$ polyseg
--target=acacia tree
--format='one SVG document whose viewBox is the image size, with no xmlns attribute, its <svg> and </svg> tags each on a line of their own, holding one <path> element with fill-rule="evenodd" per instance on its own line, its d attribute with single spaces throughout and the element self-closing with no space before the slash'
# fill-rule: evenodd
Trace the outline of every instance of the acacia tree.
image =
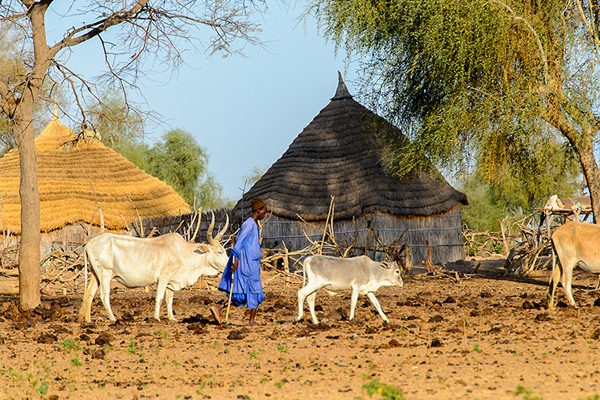
<svg viewBox="0 0 600 400">
<path fill-rule="evenodd" d="M 3 77 L 0 81 L 0 109 L 10 123 L 20 156 L 21 241 L 19 255 L 19 280 L 20 306 L 25 310 L 35 308 L 40 302 L 40 203 L 37 180 L 38 173 L 34 141 L 33 114 L 36 104 L 43 100 L 41 90 L 46 80 L 54 79 L 54 83 L 71 88 L 76 103 L 80 105 L 81 91 L 93 91 L 93 85 L 69 69 L 61 58 L 82 43 L 94 40 L 105 57 L 108 78 L 114 78 L 120 87 L 135 86 L 136 79 L 149 57 L 159 61 L 158 65 L 177 65 L 181 60 L 179 48 L 188 44 L 194 45 L 195 37 L 204 35 L 200 28 L 211 28 L 214 34 L 207 47 L 212 51 L 231 51 L 231 42 L 241 38 L 244 43 L 255 40 L 251 35 L 257 27 L 247 21 L 247 3 L 241 0 L 178 1 L 128 0 L 108 0 L 70 1 L 66 12 L 56 22 L 64 27 L 63 35 L 55 43 L 48 43 L 46 14 L 51 7 L 65 4 L 51 0 L 5 0 L 0 3 L 0 22 L 20 29 L 28 39 L 29 48 L 33 50 L 31 60 L 22 76 L 14 80 Z M 81 106 L 81 121 L 85 123 L 85 115 Z M 70 17 L 79 19 L 75 25 Z"/>
<path fill-rule="evenodd" d="M 414 162 L 423 153 L 435 163 L 460 171 L 473 163 L 486 182 L 497 184 L 501 189 L 519 185 L 532 191 L 553 190 L 553 181 L 573 179 L 578 173 L 572 159 L 580 166 L 590 192 L 595 219 L 600 218 L 600 172 L 594 152 L 594 140 L 599 129 L 598 106 L 600 55 L 600 5 L 598 1 L 572 0 L 465 0 L 457 1 L 435 0 L 314 0 L 311 10 L 318 15 L 326 35 L 348 51 L 349 57 L 357 55 L 365 62 L 362 79 L 372 90 L 375 99 L 409 136 L 411 143 L 391 143 L 393 167 L 400 175 L 419 165 Z"/>
</svg>

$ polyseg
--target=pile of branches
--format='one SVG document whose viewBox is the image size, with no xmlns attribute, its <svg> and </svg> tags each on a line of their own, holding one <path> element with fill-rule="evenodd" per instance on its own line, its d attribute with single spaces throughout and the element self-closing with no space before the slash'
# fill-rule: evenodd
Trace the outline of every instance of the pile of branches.
<svg viewBox="0 0 600 400">
<path fill-rule="evenodd" d="M 41 273 L 42 289 L 51 284 L 61 284 L 64 293 L 69 288 L 77 290 L 76 280 L 82 275 L 84 267 L 84 261 L 83 246 L 78 246 L 74 247 L 59 243 L 54 242 L 51 247 L 49 252 L 44 255 L 41 262 Z"/>
<path fill-rule="evenodd" d="M 516 238 L 507 233 L 511 229 L 507 229 L 507 218 L 504 218 L 500 223 L 500 232 L 481 232 L 471 231 L 465 223 L 462 230 L 463 236 L 464 254 L 467 256 L 474 256 L 487 257 L 495 255 L 501 255 L 506 256 L 511 243 Z"/>
<path fill-rule="evenodd" d="M 515 241 L 517 243 L 511 249 L 507 257 L 506 268 L 506 274 L 514 273 L 522 275 L 527 275 L 535 270 L 547 268 L 552 260 L 552 252 L 551 235 L 555 228 L 564 223 L 564 218 L 553 218 L 550 216 L 542 214 L 539 224 L 535 215 L 530 215 L 517 223 L 520 234 Z M 539 227 L 534 228 L 535 224 Z"/>
<path fill-rule="evenodd" d="M 9 244 L 6 244 L 0 248 L 0 268 L 4 269 L 7 268 L 14 268 L 18 266 L 18 258 L 19 246 L 17 242 Z"/>
</svg>

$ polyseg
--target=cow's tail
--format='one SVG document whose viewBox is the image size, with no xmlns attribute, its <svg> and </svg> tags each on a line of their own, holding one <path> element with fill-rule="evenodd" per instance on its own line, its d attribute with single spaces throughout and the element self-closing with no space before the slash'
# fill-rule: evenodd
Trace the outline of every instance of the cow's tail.
<svg viewBox="0 0 600 400">
<path fill-rule="evenodd" d="M 560 259 L 558 259 L 558 254 L 553 239 L 550 240 L 551 245 L 552 255 L 552 269 L 549 282 L 548 292 L 546 296 L 547 300 L 547 304 L 549 309 L 553 309 L 554 305 L 554 298 L 556 287 L 561 278 L 562 273 L 561 266 L 557 265 L 557 262 L 560 263 Z"/>
<path fill-rule="evenodd" d="M 88 267 L 87 250 L 85 246 L 83 251 L 84 255 L 84 293 L 87 288 L 88 274 Z"/>
</svg>

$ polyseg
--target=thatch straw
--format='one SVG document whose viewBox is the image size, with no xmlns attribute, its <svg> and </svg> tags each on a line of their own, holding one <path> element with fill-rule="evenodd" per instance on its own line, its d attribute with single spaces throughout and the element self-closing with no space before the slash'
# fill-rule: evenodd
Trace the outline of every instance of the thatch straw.
<svg viewBox="0 0 600 400">
<path fill-rule="evenodd" d="M 41 206 L 41 232 L 49 232 L 77 222 L 85 222 L 97 226 L 101 224 L 100 217 L 95 211 L 97 207 L 103 210 L 105 227 L 110 230 L 124 230 L 137 217 L 148 217 L 189 213 L 190 209 L 183 199 L 168 185 L 144 172 L 112 149 L 108 148 L 96 139 L 87 138 L 74 142 L 76 134 L 54 118 L 36 140 L 36 147 L 38 167 L 38 184 Z M 0 161 L 0 193 L 3 197 L 4 213 L 6 228 L 17 234 L 21 232 L 20 221 L 19 180 L 20 176 L 18 150 L 11 150 Z"/>
</svg>

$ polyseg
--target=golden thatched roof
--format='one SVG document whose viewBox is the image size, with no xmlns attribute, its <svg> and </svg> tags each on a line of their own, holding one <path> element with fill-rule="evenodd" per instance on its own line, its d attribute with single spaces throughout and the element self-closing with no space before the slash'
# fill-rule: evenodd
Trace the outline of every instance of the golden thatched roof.
<svg viewBox="0 0 600 400">
<path fill-rule="evenodd" d="M 105 227 L 110 230 L 121 230 L 139 216 L 146 217 L 173 215 L 190 212 L 190 208 L 185 202 L 170 186 L 141 170 L 122 156 L 93 138 L 87 138 L 76 141 L 76 134 L 54 118 L 36 139 L 37 162 L 39 170 L 38 179 L 41 207 L 41 232 L 47 232 L 61 228 L 72 223 L 83 222 L 99 226 L 101 222 L 99 209 L 102 211 Z M 21 232 L 19 186 L 20 172 L 18 151 L 14 149 L 7 153 L 0 161 L 0 228 L 17 234 Z"/>
</svg>

